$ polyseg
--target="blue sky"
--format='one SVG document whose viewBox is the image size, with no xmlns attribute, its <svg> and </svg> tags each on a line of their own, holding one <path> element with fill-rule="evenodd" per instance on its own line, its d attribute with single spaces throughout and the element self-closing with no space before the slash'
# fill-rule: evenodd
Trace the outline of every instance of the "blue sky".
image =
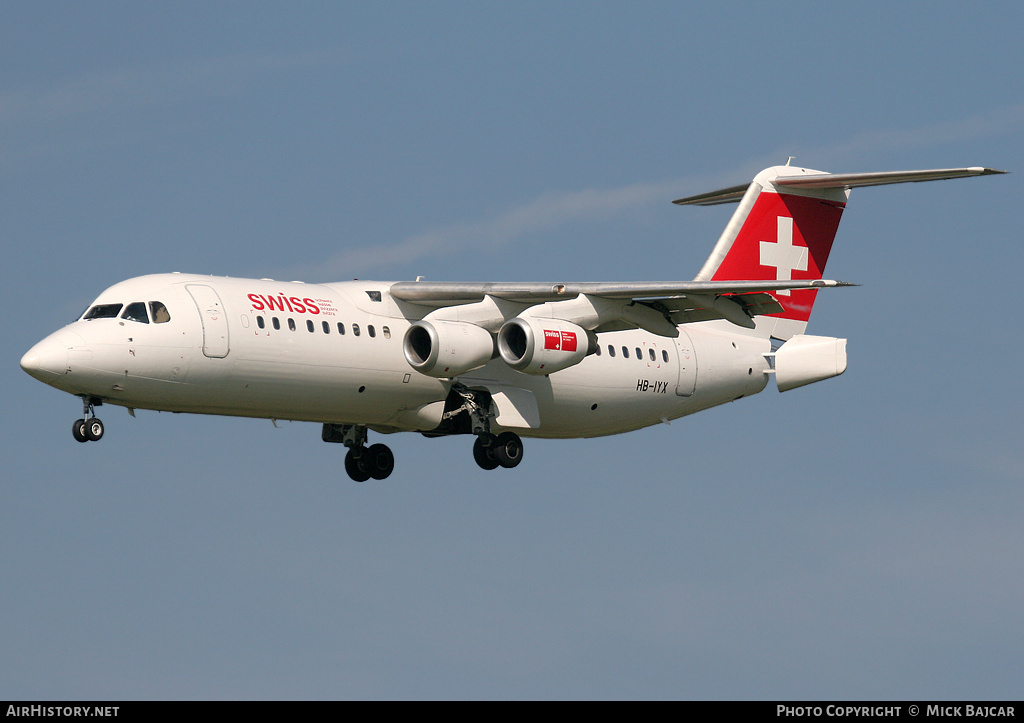
<svg viewBox="0 0 1024 723">
<path fill-rule="evenodd" d="M 1015 3 L 787 4 L 571 3 L 33 3 L 4 3 L 0 35 L 0 216 L 3 220 L 5 389 L 0 496 L 0 698 L 772 698 L 1020 699 L 1019 653 L 1024 645 L 1024 514 L 1018 278 L 1023 259 L 1017 217 L 1024 166 L 1024 10 Z M 398 468 L 386 483 L 355 485 L 345 477 L 340 449 L 321 443 L 314 425 L 106 410 L 103 443 L 79 446 L 69 434 L 80 403 L 25 376 L 17 360 L 37 340 L 69 321 L 109 284 L 144 273 L 176 271 L 323 281 L 353 278 L 460 280 L 665 280 L 693 278 L 732 209 L 677 208 L 670 199 L 741 182 L 790 156 L 808 167 L 843 172 L 977 165 L 1009 169 L 1014 175 L 854 191 L 826 275 L 863 284 L 820 294 L 810 332 L 849 338 L 850 369 L 840 378 L 780 395 L 775 390 L 657 428 L 595 441 L 527 441 L 525 461 L 513 472 L 484 473 L 473 464 L 467 439 L 390 438 Z"/>
</svg>

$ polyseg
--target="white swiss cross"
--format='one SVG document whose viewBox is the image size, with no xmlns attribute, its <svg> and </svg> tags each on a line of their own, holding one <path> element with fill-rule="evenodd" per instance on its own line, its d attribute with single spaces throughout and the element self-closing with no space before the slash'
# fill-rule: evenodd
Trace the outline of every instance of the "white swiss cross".
<svg viewBox="0 0 1024 723">
<path fill-rule="evenodd" d="M 780 216 L 777 219 L 777 242 L 763 241 L 759 242 L 760 252 L 760 265 L 765 266 L 771 266 L 777 269 L 776 281 L 787 281 L 792 280 L 792 270 L 806 271 L 808 267 L 808 248 L 793 245 L 793 218 Z M 790 295 L 790 290 L 780 290 L 776 293 L 783 295 Z"/>
</svg>

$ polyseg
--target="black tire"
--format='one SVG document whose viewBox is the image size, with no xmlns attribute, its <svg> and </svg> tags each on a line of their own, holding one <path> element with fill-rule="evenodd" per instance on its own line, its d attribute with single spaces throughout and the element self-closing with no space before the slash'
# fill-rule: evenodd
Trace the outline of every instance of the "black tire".
<svg viewBox="0 0 1024 723">
<path fill-rule="evenodd" d="M 104 431 L 103 423 L 97 418 L 92 418 L 85 421 L 84 426 L 84 431 L 86 436 L 89 441 L 98 441 L 103 437 Z"/>
<path fill-rule="evenodd" d="M 72 432 L 75 440 L 81 443 L 89 441 L 86 431 L 86 419 L 78 419 L 73 423 Z"/>
<path fill-rule="evenodd" d="M 523 454 L 523 445 L 519 436 L 512 432 L 503 432 L 497 436 L 494 444 L 491 449 L 494 457 L 498 463 L 505 468 L 513 468 L 519 464 L 522 460 Z"/>
<path fill-rule="evenodd" d="M 476 462 L 483 470 L 492 470 L 500 466 L 493 454 L 493 435 L 479 435 L 476 440 L 473 447 L 473 455 Z"/>
<path fill-rule="evenodd" d="M 352 480 L 356 482 L 366 482 L 371 476 L 365 453 L 365 449 L 361 447 L 352 447 L 348 451 L 345 458 L 345 470 Z"/>
<path fill-rule="evenodd" d="M 387 478 L 393 472 L 395 461 L 394 456 L 389 447 L 383 444 L 373 444 L 364 453 L 363 457 L 366 461 L 370 476 L 377 480 L 382 480 Z"/>
</svg>

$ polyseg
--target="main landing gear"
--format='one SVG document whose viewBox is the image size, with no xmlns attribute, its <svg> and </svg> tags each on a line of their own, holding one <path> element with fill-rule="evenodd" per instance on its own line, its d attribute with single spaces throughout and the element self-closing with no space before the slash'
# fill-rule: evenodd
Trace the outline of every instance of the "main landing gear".
<svg viewBox="0 0 1024 723">
<path fill-rule="evenodd" d="M 523 443 L 518 435 L 510 431 L 493 434 L 490 425 L 497 414 L 490 394 L 485 390 L 474 390 L 456 382 L 451 388 L 440 423 L 437 428 L 423 433 L 426 437 L 472 434 L 476 437 L 473 447 L 473 458 L 483 470 L 493 470 L 499 467 L 514 468 L 523 460 Z M 363 425 L 324 423 L 322 430 L 322 441 L 344 444 L 348 449 L 345 459 L 345 471 L 355 482 L 364 482 L 371 478 L 381 480 L 387 478 L 394 470 L 394 454 L 385 444 L 367 445 L 367 427 Z"/>
<path fill-rule="evenodd" d="M 99 419 L 95 417 L 94 407 L 103 404 L 100 400 L 90 397 L 83 397 L 83 410 L 84 418 L 77 419 L 73 424 L 72 429 L 72 433 L 75 440 L 82 443 L 90 441 L 97 441 L 101 439 L 104 433 L 104 428 L 103 424 Z"/>
<path fill-rule="evenodd" d="M 498 467 L 513 468 L 521 462 L 523 455 L 523 443 L 518 435 L 508 430 L 496 435 L 490 431 L 491 421 L 495 415 L 489 395 L 484 396 L 461 385 L 455 385 L 452 390 L 463 398 L 463 405 L 458 411 L 468 412 L 470 423 L 470 430 L 476 437 L 473 449 L 474 460 L 483 470 L 492 470 Z"/>
<path fill-rule="evenodd" d="M 348 447 L 344 463 L 347 474 L 356 482 L 365 482 L 371 478 L 381 480 L 389 477 L 395 467 L 394 455 L 388 446 L 379 443 L 366 447 L 367 427 L 360 425 L 323 424 L 322 441 L 340 443 Z"/>
<path fill-rule="evenodd" d="M 495 435 L 488 433 L 482 433 L 478 435 L 473 447 L 474 460 L 483 470 L 493 470 L 500 466 L 506 468 L 513 468 L 519 464 L 523 456 L 523 444 L 519 436 L 512 432 L 508 431 Z"/>
<path fill-rule="evenodd" d="M 350 448 L 346 454 L 345 461 L 345 468 L 350 478 L 357 482 L 364 482 L 371 478 L 381 480 L 387 478 L 392 472 L 394 468 L 394 455 L 388 446 L 378 443 L 367 447 L 359 446 Z"/>
</svg>

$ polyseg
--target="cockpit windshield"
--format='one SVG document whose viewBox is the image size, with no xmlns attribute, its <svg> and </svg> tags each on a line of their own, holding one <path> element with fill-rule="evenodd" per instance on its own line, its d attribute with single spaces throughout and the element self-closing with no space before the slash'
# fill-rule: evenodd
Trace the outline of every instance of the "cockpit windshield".
<svg viewBox="0 0 1024 723">
<path fill-rule="evenodd" d="M 150 301 L 149 305 L 153 320 L 153 322 L 158 324 L 161 323 L 169 322 L 171 317 L 165 305 L 158 301 Z"/>
<path fill-rule="evenodd" d="M 94 306 L 87 311 L 83 317 L 84 320 L 89 320 L 103 318 L 116 318 L 124 304 L 102 304 Z"/>
<path fill-rule="evenodd" d="M 124 319 L 148 324 L 149 320 L 147 315 L 145 302 L 135 302 L 128 305 L 121 317 Z"/>
<path fill-rule="evenodd" d="M 120 315 L 121 319 L 148 324 L 152 318 L 152 323 L 158 324 L 169 322 L 171 318 L 168 309 L 162 302 L 156 301 L 145 302 L 139 301 L 128 304 L 126 308 L 124 304 L 100 304 L 90 307 L 81 318 L 87 320 L 106 318 L 116 318 Z"/>
</svg>

